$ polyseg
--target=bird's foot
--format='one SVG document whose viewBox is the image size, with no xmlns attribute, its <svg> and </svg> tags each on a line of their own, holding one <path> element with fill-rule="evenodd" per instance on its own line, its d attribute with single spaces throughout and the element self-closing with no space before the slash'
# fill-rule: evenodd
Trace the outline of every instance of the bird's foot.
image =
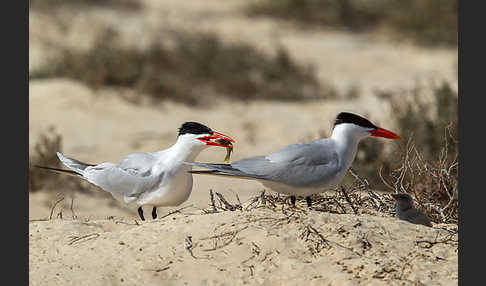
<svg viewBox="0 0 486 286">
<path fill-rule="evenodd" d="M 138 208 L 138 213 L 142 221 L 146 220 L 145 219 L 143 215 L 143 210 L 141 206 Z"/>
<path fill-rule="evenodd" d="M 157 210 L 155 206 L 154 205 L 152 212 L 152 218 L 155 219 L 157 218 Z"/>
<path fill-rule="evenodd" d="M 307 205 L 308 208 L 311 209 L 312 209 L 312 200 L 310 196 L 306 196 L 308 197 L 305 197 Z"/>
<path fill-rule="evenodd" d="M 294 196 L 290 196 L 291 204 L 292 207 L 295 207 L 296 201 L 296 197 Z"/>
</svg>

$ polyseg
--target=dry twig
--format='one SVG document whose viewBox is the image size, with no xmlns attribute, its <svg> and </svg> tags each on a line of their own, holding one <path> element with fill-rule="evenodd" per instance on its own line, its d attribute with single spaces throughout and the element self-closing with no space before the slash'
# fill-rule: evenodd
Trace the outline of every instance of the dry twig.
<svg viewBox="0 0 486 286">
<path fill-rule="evenodd" d="M 438 240 L 439 232 L 437 232 L 436 239 L 435 237 L 434 241 L 426 240 L 416 240 L 416 244 L 423 248 L 432 248 L 434 245 L 442 243 L 448 244 L 447 243 L 451 242 L 455 244 L 459 242 L 458 241 L 453 239 L 456 234 L 457 236 L 457 233 L 451 233 L 447 235 L 444 239 Z"/>
<path fill-rule="evenodd" d="M 57 205 L 57 204 L 63 200 L 64 200 L 64 197 L 61 198 L 55 202 L 52 208 L 51 209 L 49 219 L 50 221 L 52 218 L 52 217 L 54 209 Z"/>
<path fill-rule="evenodd" d="M 128 223 L 123 221 L 115 221 L 116 224 L 123 224 L 130 225 L 134 225 L 138 226 L 140 225 L 138 221 L 136 220 L 135 219 L 133 224 L 132 223 Z"/>
<path fill-rule="evenodd" d="M 354 213 L 354 214 L 358 214 L 358 211 L 351 200 L 346 192 L 345 188 L 342 186 L 341 185 L 341 190 L 346 200 L 350 205 Z"/>
<path fill-rule="evenodd" d="M 218 197 L 221 203 L 223 203 L 225 207 L 225 209 L 232 211 L 234 211 L 238 208 L 237 207 L 231 204 L 225 199 L 223 195 L 217 192 L 216 193 L 216 194 Z"/>
<path fill-rule="evenodd" d="M 239 229 L 227 232 L 213 236 L 199 239 L 202 240 L 214 239 L 214 247 L 209 249 L 202 249 L 205 251 L 212 251 L 223 248 L 224 247 L 230 244 L 234 239 L 238 233 L 247 228 L 248 228 L 248 225 Z M 224 242 L 220 245 L 218 245 L 218 241 L 219 241 L 226 237 L 230 237 L 222 241 Z"/>
<path fill-rule="evenodd" d="M 73 220 L 77 220 L 77 216 L 74 211 L 73 207 L 74 197 L 73 198 L 72 196 L 71 201 L 70 209 L 72 213 L 72 218 Z"/>
<path fill-rule="evenodd" d="M 79 236 L 71 236 L 71 238 L 68 244 L 68 245 L 72 245 L 76 243 L 78 243 L 85 242 L 89 240 L 94 239 L 100 236 L 100 234 L 98 233 L 93 233 L 82 236 L 78 237 Z"/>
<path fill-rule="evenodd" d="M 217 213 L 218 212 L 216 207 L 214 199 L 214 195 L 212 189 L 209 190 L 210 194 L 210 199 L 212 208 L 212 212 L 215 213 Z"/>
</svg>

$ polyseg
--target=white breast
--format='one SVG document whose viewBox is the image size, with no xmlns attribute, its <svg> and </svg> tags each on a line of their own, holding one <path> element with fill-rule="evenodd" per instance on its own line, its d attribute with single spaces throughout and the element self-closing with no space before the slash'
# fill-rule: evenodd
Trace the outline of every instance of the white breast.
<svg viewBox="0 0 486 286">
<path fill-rule="evenodd" d="M 181 164 L 180 166 L 172 169 L 172 172 L 165 174 L 158 188 L 153 191 L 142 194 L 137 201 L 137 205 L 171 206 L 178 206 L 188 199 L 192 190 L 193 180 L 192 176 L 188 171 L 190 170 L 190 166 Z"/>
</svg>

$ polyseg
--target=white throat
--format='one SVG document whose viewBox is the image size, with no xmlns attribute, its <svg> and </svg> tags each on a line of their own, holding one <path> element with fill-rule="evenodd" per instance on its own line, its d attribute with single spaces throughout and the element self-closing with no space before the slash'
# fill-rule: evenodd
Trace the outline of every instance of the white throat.
<svg viewBox="0 0 486 286">
<path fill-rule="evenodd" d="M 355 158 L 357 150 L 358 145 L 361 139 L 368 137 L 370 134 L 365 128 L 352 124 L 347 123 L 343 123 L 335 126 L 332 132 L 331 137 L 335 144 L 337 152 L 339 156 L 341 166 L 347 170 L 351 165 Z"/>
<path fill-rule="evenodd" d="M 174 162 L 194 161 L 197 156 L 207 147 L 204 143 L 200 143 L 194 140 L 194 137 L 188 136 L 178 136 L 176 143 L 169 148 L 160 152 L 169 151 L 165 153 L 165 157 L 170 160 Z"/>
</svg>

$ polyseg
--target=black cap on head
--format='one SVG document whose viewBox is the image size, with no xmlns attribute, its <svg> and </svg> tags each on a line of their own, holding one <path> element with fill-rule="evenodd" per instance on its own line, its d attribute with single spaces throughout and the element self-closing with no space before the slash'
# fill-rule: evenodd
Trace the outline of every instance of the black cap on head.
<svg viewBox="0 0 486 286">
<path fill-rule="evenodd" d="M 193 134 L 197 135 L 202 134 L 211 134 L 211 136 L 214 132 L 208 127 L 202 124 L 195 122 L 185 122 L 179 129 L 179 134 L 178 136 L 186 134 Z"/>
<path fill-rule="evenodd" d="M 337 115 L 337 116 L 334 122 L 333 128 L 337 125 L 339 124 L 346 123 L 354 124 L 362 127 L 369 128 L 378 128 L 368 120 L 358 115 L 346 112 L 342 112 Z"/>
<path fill-rule="evenodd" d="M 410 201 L 412 200 L 411 196 L 409 194 L 403 193 L 398 193 L 396 194 L 392 194 L 392 196 L 395 200 Z"/>
</svg>

